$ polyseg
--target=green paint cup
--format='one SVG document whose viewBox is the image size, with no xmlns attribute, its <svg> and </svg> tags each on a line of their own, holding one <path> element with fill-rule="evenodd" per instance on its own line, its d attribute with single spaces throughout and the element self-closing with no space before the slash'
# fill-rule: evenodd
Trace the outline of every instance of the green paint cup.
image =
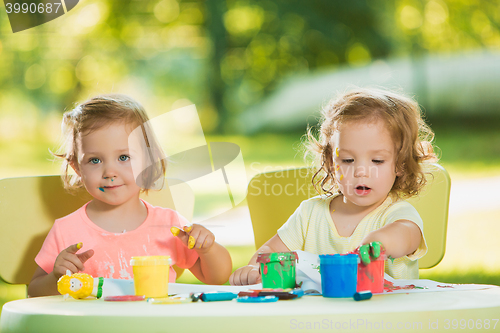
<svg viewBox="0 0 500 333">
<path fill-rule="evenodd" d="M 291 288 L 295 288 L 296 284 L 296 262 L 298 257 L 296 252 L 276 252 L 274 253 L 259 253 L 258 255 L 257 262 L 260 263 L 260 268 L 263 288 L 271 288 L 275 289 L 280 288 L 284 289 Z"/>
</svg>

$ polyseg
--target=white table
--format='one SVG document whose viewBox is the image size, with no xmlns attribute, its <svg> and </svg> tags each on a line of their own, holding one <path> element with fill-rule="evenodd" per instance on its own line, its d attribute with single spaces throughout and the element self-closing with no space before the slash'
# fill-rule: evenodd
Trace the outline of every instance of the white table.
<svg viewBox="0 0 500 333">
<path fill-rule="evenodd" d="M 306 296 L 296 300 L 280 301 L 273 303 L 240 303 L 233 301 L 179 304 L 152 304 L 145 302 L 106 302 L 102 300 L 63 300 L 62 296 L 41 297 L 13 301 L 5 304 L 1 312 L 0 333 L 21 332 L 75 333 L 80 332 L 212 332 L 304 332 L 319 331 L 324 332 L 341 330 L 345 332 L 364 332 L 371 329 L 383 332 L 390 328 L 395 331 L 400 329 L 406 332 L 439 331 L 462 331 L 459 325 L 465 323 L 468 331 L 470 327 L 482 332 L 500 332 L 500 286 L 487 289 L 463 291 L 373 295 L 372 300 L 357 302 L 350 298 L 341 299 L 325 298 L 318 296 Z"/>
</svg>

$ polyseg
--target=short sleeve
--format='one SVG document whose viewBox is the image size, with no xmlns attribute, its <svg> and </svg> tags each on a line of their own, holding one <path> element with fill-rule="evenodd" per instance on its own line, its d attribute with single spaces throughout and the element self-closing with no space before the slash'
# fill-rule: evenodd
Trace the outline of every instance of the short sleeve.
<svg viewBox="0 0 500 333">
<path fill-rule="evenodd" d="M 393 205 L 389 208 L 387 213 L 386 224 L 392 223 L 401 220 L 406 220 L 414 222 L 419 228 L 422 236 L 419 246 L 414 253 L 406 256 L 409 260 L 414 261 L 423 257 L 427 252 L 427 248 L 423 226 L 423 222 L 417 210 L 409 203 L 405 201 L 399 201 Z"/>
<path fill-rule="evenodd" d="M 308 220 L 307 216 L 306 207 L 307 200 L 303 201 L 295 211 L 283 225 L 278 229 L 277 233 L 280 238 L 287 247 L 291 251 L 304 249 L 305 237 L 308 226 L 307 227 Z"/>
<path fill-rule="evenodd" d="M 185 245 L 176 237 L 175 240 L 177 251 L 177 260 L 175 264 L 176 265 L 181 268 L 188 269 L 192 267 L 195 263 L 198 260 L 199 256 L 195 250 L 190 249 Z"/>
<path fill-rule="evenodd" d="M 35 258 L 35 262 L 48 274 L 52 272 L 56 258 L 61 251 L 59 243 L 60 243 L 60 237 L 58 237 L 58 233 L 57 222 L 51 229 L 46 237 L 42 246 L 39 252 Z"/>
</svg>

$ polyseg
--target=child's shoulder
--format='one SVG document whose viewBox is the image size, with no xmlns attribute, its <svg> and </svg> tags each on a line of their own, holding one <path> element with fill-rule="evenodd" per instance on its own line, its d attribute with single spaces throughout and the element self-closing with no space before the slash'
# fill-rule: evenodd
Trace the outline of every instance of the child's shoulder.
<svg viewBox="0 0 500 333">
<path fill-rule="evenodd" d="M 410 211 L 416 210 L 412 204 L 411 204 L 407 201 L 403 199 L 392 199 L 386 209 L 390 211 L 403 210 L 412 210 Z"/>
<path fill-rule="evenodd" d="M 420 225 L 422 222 L 421 218 L 418 212 L 414 206 L 407 201 L 403 199 L 399 199 L 392 202 L 383 210 L 382 215 L 386 217 L 387 220 L 391 220 L 393 221 L 403 219 L 412 221 Z"/>
<path fill-rule="evenodd" d="M 81 214 L 83 213 L 84 215 L 86 207 L 88 204 L 87 202 L 86 204 L 69 214 L 63 217 L 59 218 L 55 220 L 55 223 L 70 223 L 78 221 L 81 219 Z"/>
</svg>

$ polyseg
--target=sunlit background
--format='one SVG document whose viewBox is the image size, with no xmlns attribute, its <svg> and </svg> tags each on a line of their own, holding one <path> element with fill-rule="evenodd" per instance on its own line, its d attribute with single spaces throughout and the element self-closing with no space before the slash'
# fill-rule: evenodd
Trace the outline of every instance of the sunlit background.
<svg viewBox="0 0 500 333">
<path fill-rule="evenodd" d="M 416 98 L 425 110 L 428 122 L 434 130 L 441 163 L 452 175 L 452 192 L 446 256 L 437 267 L 421 272 L 421 277 L 447 282 L 500 284 L 500 262 L 497 255 L 500 230 L 500 196 L 497 190 L 500 184 L 500 2 L 473 0 L 378 0 L 344 1 L 318 0 L 296 1 L 263 1 L 83 0 L 67 14 L 43 25 L 13 34 L 4 7 L 0 5 L 0 178 L 59 173 L 59 164 L 52 161 L 48 149 L 56 149 L 59 143 L 61 114 L 77 103 L 97 94 L 115 92 L 130 94 L 143 104 L 151 117 L 191 104 L 196 105 L 207 140 L 232 142 L 240 145 L 249 178 L 260 171 L 304 165 L 301 143 L 306 127 L 317 123 L 320 108 L 336 93 L 352 85 L 379 86 L 402 90 Z M 252 230 L 245 203 L 207 223 L 223 244 L 230 246 L 235 268 L 246 263 L 254 250 Z M 24 295 L 24 289 L 0 284 L 0 303 Z M 209 202 L 198 208 L 200 214 L 218 205 Z M 192 277 L 186 274 L 183 281 L 192 282 Z"/>
</svg>

